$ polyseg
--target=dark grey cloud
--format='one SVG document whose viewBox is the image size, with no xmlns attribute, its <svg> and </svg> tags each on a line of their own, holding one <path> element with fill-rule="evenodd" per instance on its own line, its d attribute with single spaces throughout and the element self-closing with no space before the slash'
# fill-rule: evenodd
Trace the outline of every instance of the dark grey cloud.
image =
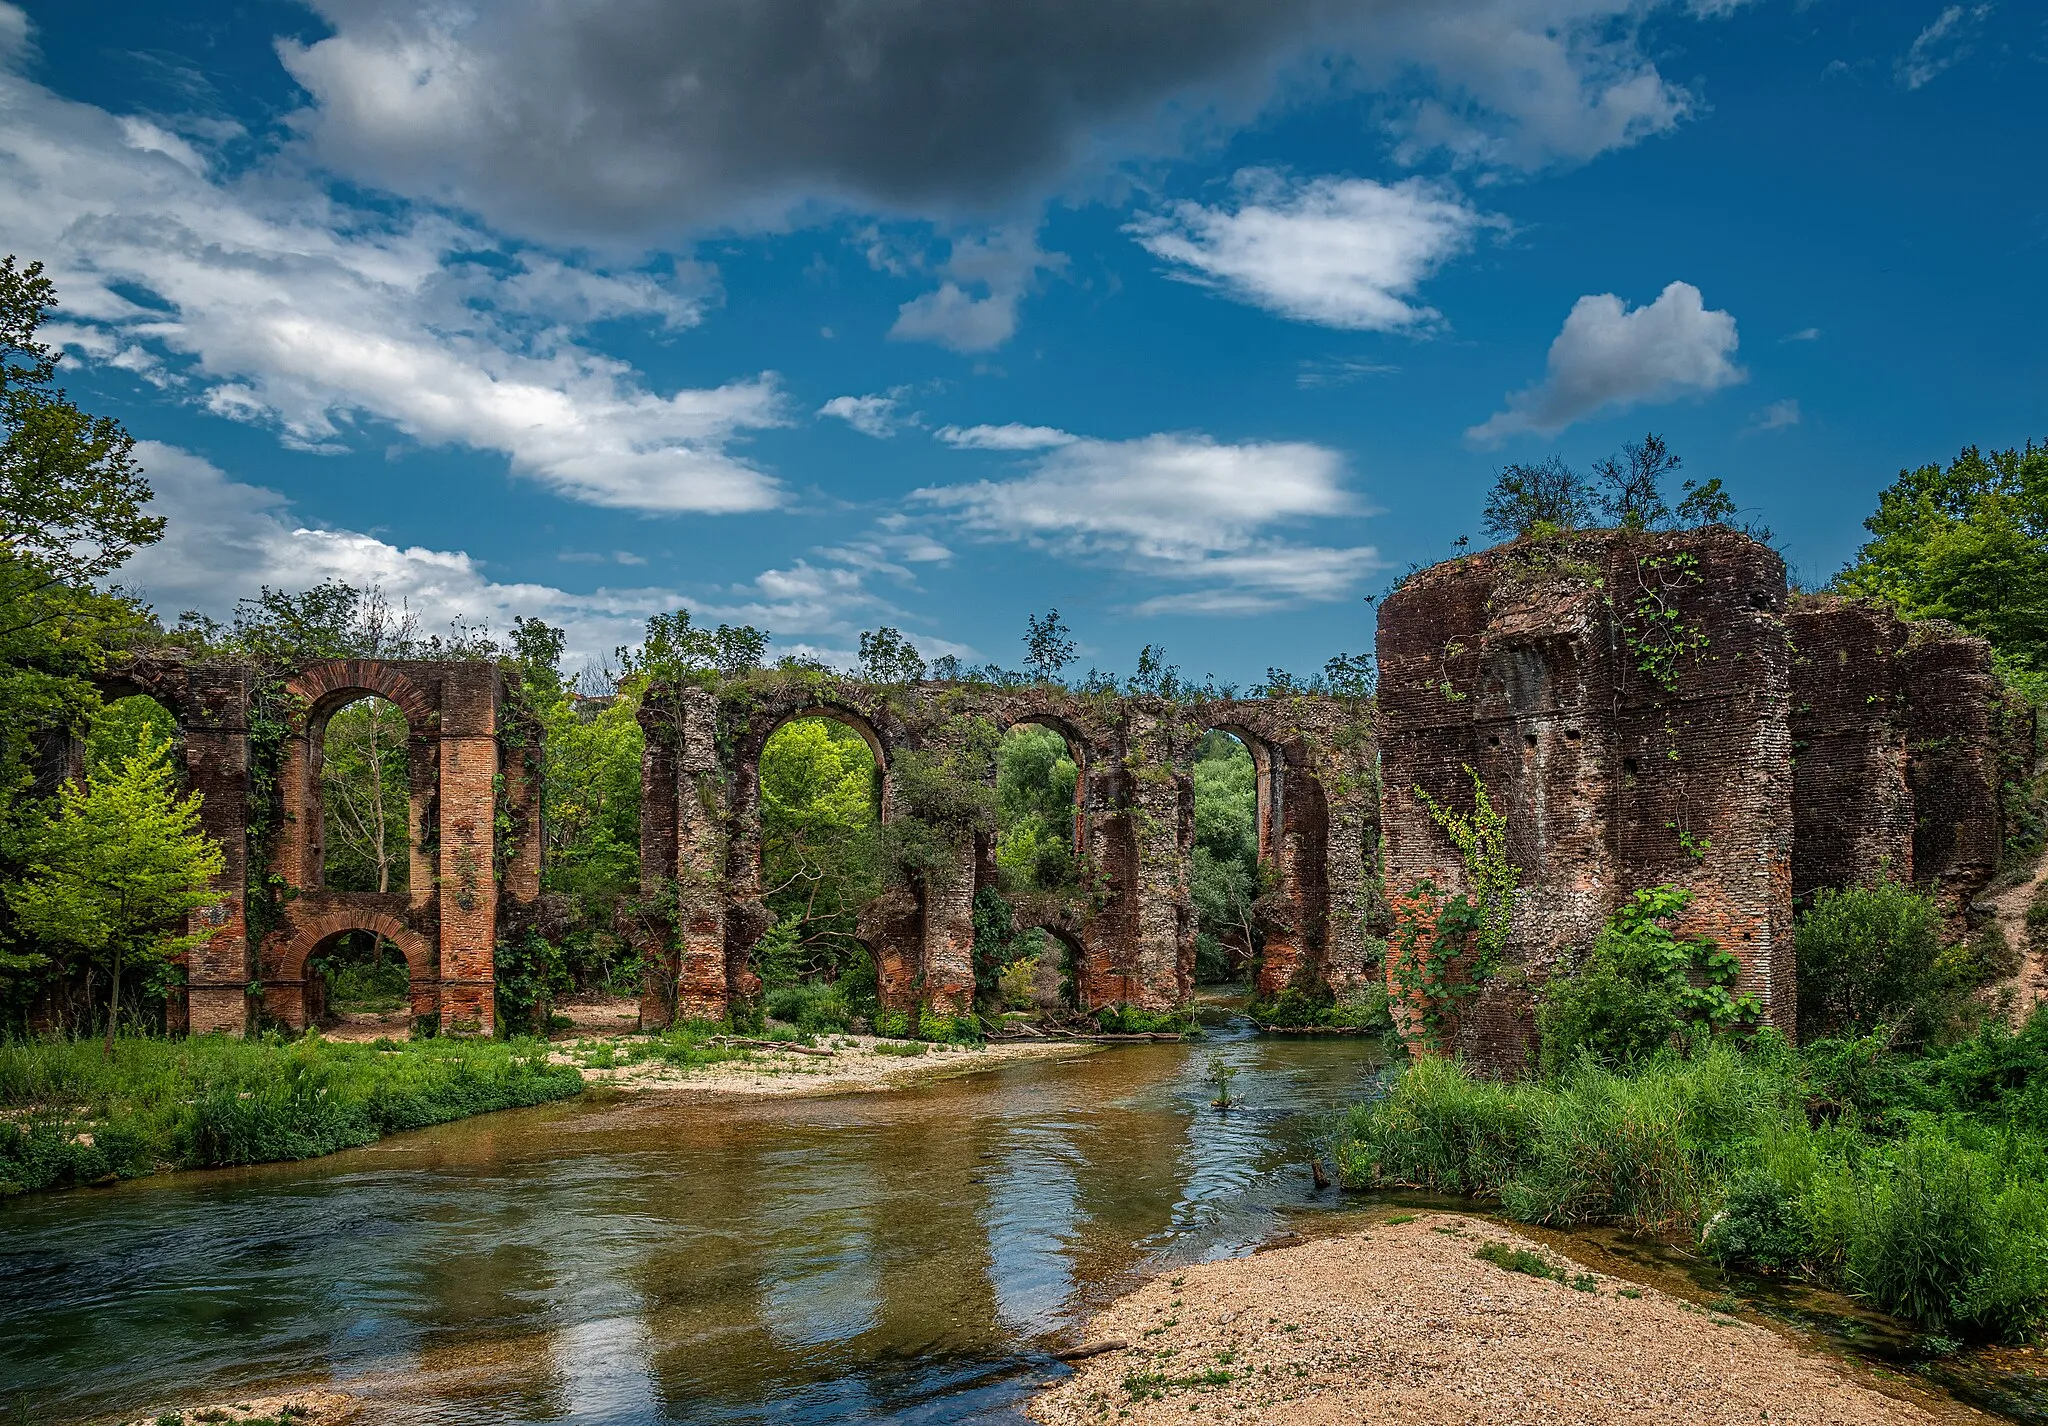
<svg viewBox="0 0 2048 1426">
<path fill-rule="evenodd" d="M 1673 126 L 1690 110 L 1690 95 L 1665 81 L 1634 40 L 1642 15 L 1680 0 L 580 0 L 509 0 L 480 6 L 400 0 L 313 0 L 335 32 L 314 44 L 281 43 L 281 57 L 314 101 L 298 119 L 317 155 L 343 173 L 399 192 L 457 202 L 506 227 L 548 238 L 655 244 L 707 228 L 773 225 L 836 209 L 965 223 L 1019 217 L 1055 186 L 1142 152 L 1172 152 L 1193 135 L 1251 117 L 1278 92 L 1301 93 L 1334 83 L 1383 87 L 1400 157 L 1523 168 L 1583 159 Z"/>
<path fill-rule="evenodd" d="M 567 229 L 570 235 L 659 234 L 664 227 L 774 222 L 806 202 L 931 216 L 989 212 L 1068 171 L 1110 132 L 1136 144 L 1175 95 L 1257 103 L 1278 63 L 1350 7 L 1337 0 L 679 0 L 608 0 L 587 4 L 503 4 L 458 13 L 376 0 L 320 0 L 334 37 L 280 52 L 317 107 L 303 119 L 320 155 L 341 168 L 405 191 L 436 190 L 515 227 Z"/>
</svg>

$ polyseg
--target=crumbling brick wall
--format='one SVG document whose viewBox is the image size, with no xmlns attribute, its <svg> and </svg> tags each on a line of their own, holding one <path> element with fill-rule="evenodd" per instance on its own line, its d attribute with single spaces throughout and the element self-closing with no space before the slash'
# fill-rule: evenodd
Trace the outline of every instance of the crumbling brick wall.
<svg viewBox="0 0 2048 1426">
<path fill-rule="evenodd" d="M 1880 604 L 1808 595 L 1787 615 L 1795 652 L 1791 717 L 1795 754 L 1795 895 L 1895 878 L 1925 887 L 1935 895 L 1957 931 L 1969 903 L 1996 872 L 2002 843 L 2001 764 L 2010 718 L 1986 643 L 1941 622 L 1909 622 Z"/>
<path fill-rule="evenodd" d="M 679 943 L 672 927 L 653 932 L 655 970 L 642 1012 L 649 1024 L 665 1021 L 680 1000 L 713 1015 L 758 992 L 750 955 L 772 919 L 761 901 L 759 760 L 768 738 L 785 722 L 807 716 L 832 717 L 863 733 L 882 772 L 882 819 L 912 814 L 895 803 L 897 758 L 954 759 L 968 740 L 1032 722 L 1060 731 L 1078 763 L 1076 842 L 1086 885 L 1069 898 L 1033 895 L 1017 906 L 1019 924 L 1044 927 L 1075 950 L 1075 989 L 1083 1009 L 1118 1004 L 1163 1011 L 1186 1003 L 1193 993 L 1195 917 L 1188 884 L 1193 842 L 1191 760 L 1203 730 L 1226 725 L 1254 741 L 1261 757 L 1262 848 L 1281 888 L 1270 904 L 1266 983 L 1349 991 L 1377 970 L 1377 813 L 1369 705 L 1363 701 L 1300 697 L 1199 705 L 1158 698 L 968 684 L 873 685 L 817 673 L 762 673 L 697 693 L 719 710 L 678 717 L 668 689 L 651 690 L 641 716 L 649 738 L 643 769 L 643 873 L 650 887 L 692 863 L 680 827 L 688 782 L 699 807 L 716 807 L 717 838 L 700 842 L 698 881 L 718 886 L 719 913 L 704 912 L 705 927 L 722 920 L 726 955 L 721 969 Z M 860 935 L 874 957 L 883 1007 L 950 1014 L 971 1009 L 974 991 L 972 907 L 978 890 L 994 883 L 992 826 L 957 834 L 953 862 L 891 885 L 859 918 Z M 681 753 L 690 729 L 715 723 L 721 731 L 690 760 Z M 669 988 L 679 980 L 696 988 L 680 998 Z M 993 792 L 993 761 L 980 770 Z"/>
<path fill-rule="evenodd" d="M 1387 885 L 1397 894 L 1427 880 L 1449 894 L 1469 890 L 1464 866 L 1416 790 L 1461 813 L 1473 807 L 1472 769 L 1507 822 L 1507 852 L 1521 873 L 1505 964 L 1457 1018 L 1446 1047 L 1500 1070 L 1519 1070 L 1532 1047 L 1534 993 L 1548 974 L 1577 955 L 1626 896 L 1643 887 L 1669 882 L 1694 892 L 1682 930 L 1710 934 L 1743 963 L 1739 990 L 1755 994 L 1769 1022 L 1791 1031 L 1797 996 L 1791 954 L 1791 791 L 1783 564 L 1770 550 L 1732 531 L 1710 529 L 1681 533 L 1594 533 L 1505 546 L 1418 572 L 1382 603 L 1378 637 L 1382 828 Z"/>
</svg>

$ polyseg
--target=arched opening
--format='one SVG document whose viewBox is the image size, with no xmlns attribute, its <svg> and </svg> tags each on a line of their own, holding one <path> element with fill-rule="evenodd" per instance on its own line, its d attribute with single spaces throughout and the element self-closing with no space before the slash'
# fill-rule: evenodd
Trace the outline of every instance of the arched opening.
<svg viewBox="0 0 2048 1426">
<path fill-rule="evenodd" d="M 175 715 L 154 698 L 145 694 L 133 694 L 108 701 L 92 718 L 85 740 L 82 772 L 89 782 L 109 769 L 119 769 L 127 759 L 148 751 L 157 760 L 175 763 L 174 747 L 179 732 Z"/>
<path fill-rule="evenodd" d="M 1062 895 L 1076 889 L 1084 849 L 1080 842 L 1081 760 L 1064 732 L 1047 724 L 1027 721 L 1012 726 L 1006 733 L 997 754 L 998 830 L 995 857 L 1001 888 L 1009 896 Z"/>
<path fill-rule="evenodd" d="M 1086 852 L 1081 814 L 1083 791 L 1081 752 L 1065 729 L 1029 718 L 1008 728 L 997 752 L 997 831 L 976 900 L 976 954 L 978 998 L 987 1010 L 1046 1012 L 1072 1008 L 1077 1001 L 1079 976 L 1072 945 L 1043 924 L 1066 913 L 1079 893 Z"/>
<path fill-rule="evenodd" d="M 370 929 L 344 931 L 321 943 L 308 958 L 304 972 L 307 1018 L 331 1038 L 350 1039 L 409 1034 L 415 1027 L 413 970 L 401 948 L 394 941 Z"/>
<path fill-rule="evenodd" d="M 404 711 L 390 699 L 367 694 L 331 711 L 320 728 L 316 757 L 321 814 L 322 886 L 335 891 L 404 895 L 410 888 L 411 834 L 408 724 Z"/>
<path fill-rule="evenodd" d="M 881 893 L 883 882 L 879 841 L 886 792 L 885 769 L 873 731 L 849 717 L 823 710 L 795 715 L 775 728 L 763 744 L 759 762 L 761 899 L 775 919 L 753 949 L 754 972 L 761 978 L 768 1015 L 815 1030 L 844 1028 L 855 1014 L 873 1014 L 876 991 L 875 960 L 858 935 L 858 912 Z"/>
<path fill-rule="evenodd" d="M 1257 901 L 1264 887 L 1261 866 L 1265 823 L 1270 814 L 1260 798 L 1261 770 L 1251 743 L 1225 729 L 1210 729 L 1200 739 L 1191 768 L 1195 827 L 1190 889 L 1197 916 L 1196 981 L 1209 983 L 1247 981 L 1261 948 Z"/>
</svg>

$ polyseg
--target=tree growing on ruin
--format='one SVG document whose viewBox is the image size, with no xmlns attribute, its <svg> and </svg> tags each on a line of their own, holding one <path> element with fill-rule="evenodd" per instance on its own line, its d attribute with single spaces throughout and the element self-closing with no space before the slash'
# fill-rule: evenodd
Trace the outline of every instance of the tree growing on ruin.
<svg viewBox="0 0 2048 1426">
<path fill-rule="evenodd" d="M 1498 472 L 1483 513 L 1483 529 L 1495 539 L 1508 540 L 1577 530 L 1592 522 L 1593 494 L 1582 476 L 1554 453 L 1540 462 L 1510 464 Z"/>
<path fill-rule="evenodd" d="M 926 662 L 914 645 L 893 627 L 884 626 L 876 630 L 862 632 L 859 637 L 859 674 L 864 679 L 878 683 L 908 684 L 924 678 L 927 672 Z"/>
<path fill-rule="evenodd" d="M 1056 683 L 1065 669 L 1075 661 L 1076 653 L 1071 632 L 1055 607 L 1042 616 L 1029 616 L 1027 622 L 1027 631 L 1023 641 L 1027 647 L 1026 668 L 1033 680 L 1042 683 Z"/>
</svg>

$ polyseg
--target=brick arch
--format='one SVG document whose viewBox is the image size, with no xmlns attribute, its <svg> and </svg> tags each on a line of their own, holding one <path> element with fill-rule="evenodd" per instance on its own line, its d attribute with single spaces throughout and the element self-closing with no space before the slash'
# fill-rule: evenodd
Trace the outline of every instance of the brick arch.
<svg viewBox="0 0 2048 1426">
<path fill-rule="evenodd" d="M 400 707 L 414 731 L 424 730 L 436 712 L 434 702 L 408 676 L 385 661 L 372 659 L 332 660 L 308 666 L 287 685 L 289 691 L 307 700 L 309 726 L 324 723 L 326 717 L 343 705 L 367 694 L 383 697 Z"/>
<path fill-rule="evenodd" d="M 1203 732 L 1216 731 L 1231 735 L 1247 750 L 1255 768 L 1255 833 L 1259 859 L 1269 862 L 1277 856 L 1282 828 L 1282 783 L 1287 761 L 1285 753 L 1268 739 L 1239 722 L 1225 719 L 1205 724 Z"/>
<path fill-rule="evenodd" d="M 277 996 L 269 1011 L 298 1030 L 306 1027 L 305 970 L 308 960 L 319 947 L 340 935 L 356 931 L 373 933 L 396 944 L 409 967 L 411 1010 L 415 1016 L 434 1014 L 439 1009 L 439 972 L 435 950 L 427 938 L 410 929 L 391 914 L 364 907 L 335 906 L 293 928 L 293 934 L 277 961 L 277 978 L 266 981 L 266 991 Z"/>
<path fill-rule="evenodd" d="M 855 709 L 827 702 L 818 702 L 792 708 L 777 715 L 762 734 L 759 745 L 755 752 L 756 760 L 776 731 L 792 722 L 815 718 L 836 722 L 859 734 L 867 744 L 874 758 L 877 770 L 886 777 L 891 761 L 889 745 L 872 721 L 865 715 Z"/>
</svg>

